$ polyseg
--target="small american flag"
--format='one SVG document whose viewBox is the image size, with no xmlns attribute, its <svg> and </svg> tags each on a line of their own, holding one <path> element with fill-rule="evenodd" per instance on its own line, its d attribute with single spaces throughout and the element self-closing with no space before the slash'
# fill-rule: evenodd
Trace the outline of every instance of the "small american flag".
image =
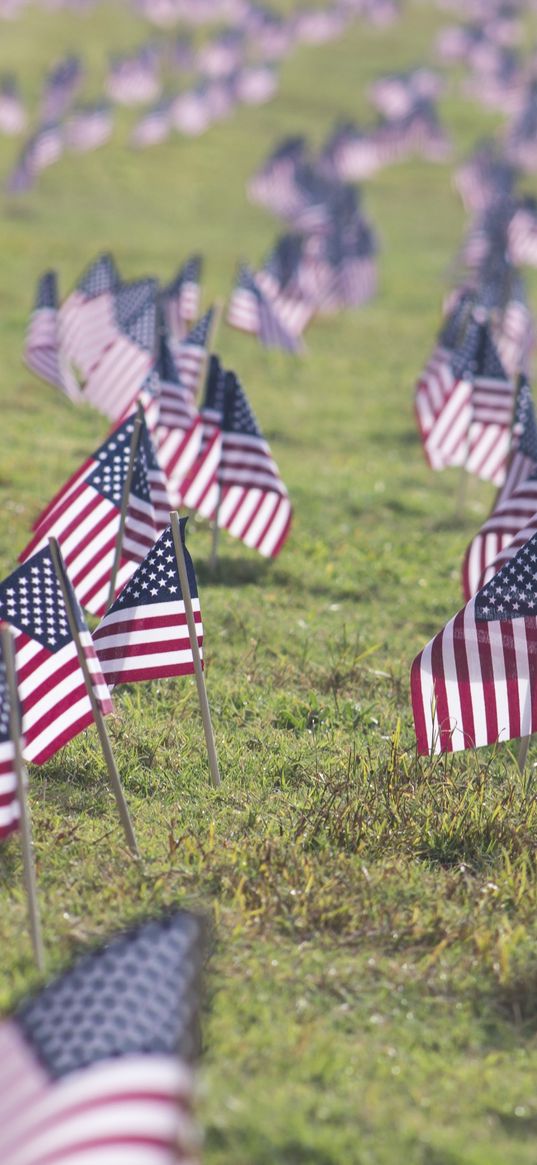
<svg viewBox="0 0 537 1165">
<path fill-rule="evenodd" d="M 18 828 L 20 816 L 20 810 L 17 792 L 17 779 L 15 759 L 15 748 L 11 733 L 11 702 L 5 663 L 2 654 L 2 650 L 0 646 L 0 840 L 7 837 L 12 832 Z"/>
<path fill-rule="evenodd" d="M 110 139 L 114 128 L 113 115 L 110 107 L 106 104 L 96 104 L 81 107 L 73 111 L 66 124 L 65 139 L 67 148 L 79 153 L 85 153 L 101 147 Z"/>
<path fill-rule="evenodd" d="M 157 286 L 156 280 L 147 278 L 122 285 L 113 293 L 113 318 L 107 330 L 102 327 L 101 340 L 101 353 L 88 371 L 84 386 L 84 396 L 106 416 L 113 420 L 118 419 L 136 400 L 143 383 L 154 364 L 156 356 Z"/>
<path fill-rule="evenodd" d="M 43 123 L 60 120 L 64 115 L 83 79 L 83 72 L 80 58 L 73 56 L 68 56 L 59 62 L 52 70 L 46 79 L 41 100 L 40 117 Z"/>
<path fill-rule="evenodd" d="M 27 329 L 24 348 L 24 362 L 39 377 L 63 390 L 64 388 L 59 366 L 58 355 L 59 342 L 58 337 L 58 306 L 57 277 L 54 271 L 43 273 L 38 282 L 34 307 Z"/>
<path fill-rule="evenodd" d="M 187 388 L 196 396 L 200 385 L 201 376 L 205 367 L 208 356 L 208 345 L 211 338 L 215 309 L 211 307 L 194 326 L 183 340 L 179 342 L 175 341 L 170 337 L 170 346 L 180 381 Z"/>
<path fill-rule="evenodd" d="M 241 264 L 228 306 L 227 321 L 230 326 L 256 335 L 264 346 L 277 348 L 294 353 L 302 351 L 303 347 L 300 337 L 290 331 L 278 316 L 275 308 L 260 288 L 253 274 L 246 265 Z"/>
<path fill-rule="evenodd" d="M 171 116 L 172 102 L 169 98 L 159 102 L 145 112 L 134 127 L 130 139 L 131 146 L 138 149 L 143 149 L 157 145 L 167 140 L 172 130 Z"/>
<path fill-rule="evenodd" d="M 533 536 L 421 652 L 413 663 L 411 675 L 411 691 L 418 750 L 422 754 L 458 751 L 532 734 L 537 728 L 537 674 L 535 668 L 537 645 L 537 535 Z"/>
<path fill-rule="evenodd" d="M 183 385 L 179 379 L 173 358 L 170 352 L 166 338 L 161 335 L 159 358 L 156 366 L 159 382 L 157 403 L 158 413 L 154 435 L 154 439 L 160 464 L 166 477 L 171 507 L 177 507 L 179 503 L 179 488 L 198 451 L 198 437 L 191 432 L 196 426 L 198 413 L 192 391 Z"/>
<path fill-rule="evenodd" d="M 515 397 L 515 386 L 504 370 L 492 338 L 490 325 L 485 321 L 481 326 L 482 334 L 472 381 L 472 420 L 468 435 L 468 446 L 464 464 L 468 472 L 501 486 L 505 478 Z"/>
<path fill-rule="evenodd" d="M 70 394 L 80 395 L 79 380 L 86 377 L 102 350 L 103 338 L 112 326 L 113 296 L 121 281 L 112 256 L 105 253 L 95 259 L 86 270 L 71 293 L 60 307 L 58 317 L 58 330 L 60 349 L 60 364 L 66 385 L 71 388 Z"/>
<path fill-rule="evenodd" d="M 194 665 L 171 528 L 167 528 L 122 591 L 94 633 L 94 643 L 103 671 L 109 684 L 116 684 L 190 674 L 194 673 Z M 199 646 L 201 651 L 203 639 L 203 630 L 194 567 L 185 545 L 185 527 L 187 519 L 181 519 L 180 526 Z"/>
<path fill-rule="evenodd" d="M 493 512 L 469 544 L 464 558 L 462 575 L 464 596 L 468 599 L 492 576 L 503 562 L 501 555 L 509 548 L 513 547 L 512 553 L 527 541 L 533 532 L 524 533 L 537 511 L 537 425 L 531 391 L 527 381 L 523 380 L 518 391 L 512 430 L 510 459 L 505 482 L 496 501 Z"/>
<path fill-rule="evenodd" d="M 192 1112 L 193 1084 L 191 1062 L 196 1052 L 196 1027 L 201 966 L 201 924 L 194 914 L 176 910 L 165 917 L 149 920 L 109 940 L 106 945 L 87 955 L 21 1005 L 0 1026 L 0 1116 L 4 1165 L 55 1165 L 60 1162 L 115 1165 L 194 1165 L 198 1158 Z"/>
<path fill-rule="evenodd" d="M 263 438 L 243 390 L 234 373 L 224 372 L 215 361 L 213 368 L 213 395 L 203 411 L 205 428 L 200 456 L 182 490 L 182 503 L 196 510 L 266 557 L 274 557 L 279 553 L 289 533 L 292 513 L 289 497 L 267 444 Z"/>
<path fill-rule="evenodd" d="M 120 522 L 121 508 L 130 455 L 130 443 L 134 427 L 134 416 L 121 425 L 66 484 L 42 516 L 31 541 L 21 554 L 21 560 L 28 562 L 52 535 L 58 540 L 78 598 L 82 606 L 95 615 L 100 615 L 105 611 Z M 140 434 L 129 498 L 116 593 L 120 590 L 168 520 L 169 503 L 165 479 L 158 463 L 144 420 Z"/>
<path fill-rule="evenodd" d="M 200 301 L 200 284 L 202 264 L 202 259 L 200 255 L 193 255 L 187 259 L 171 282 L 162 290 L 161 299 L 167 329 L 173 338 L 180 341 L 185 338 L 189 325 L 195 320 L 198 314 Z"/>
<path fill-rule="evenodd" d="M 0 583 L 0 617 L 14 629 L 15 660 L 22 712 L 23 754 L 26 760 L 39 764 L 53 756 L 56 751 L 93 722 L 93 715 L 60 587 L 47 546 Z M 83 615 L 73 591 L 72 605 L 96 694 L 103 715 L 113 710 L 108 689 L 103 677 Z"/>
</svg>

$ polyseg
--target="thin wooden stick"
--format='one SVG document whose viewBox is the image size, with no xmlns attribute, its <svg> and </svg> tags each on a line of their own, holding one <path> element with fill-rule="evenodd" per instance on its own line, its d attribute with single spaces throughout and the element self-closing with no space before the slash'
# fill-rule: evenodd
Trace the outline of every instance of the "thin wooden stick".
<svg viewBox="0 0 537 1165">
<path fill-rule="evenodd" d="M 181 535 L 179 516 L 177 512 L 171 512 L 170 517 L 174 547 L 188 628 L 200 707 L 205 737 L 211 776 L 214 785 L 219 786 L 221 782 L 210 712 L 197 636 L 197 631 L 192 604 L 187 570 Z"/>
<path fill-rule="evenodd" d="M 517 760 L 520 773 L 523 773 L 526 765 L 530 743 L 532 738 L 530 734 L 521 738 L 518 750 Z"/>
<path fill-rule="evenodd" d="M 137 413 L 131 438 L 129 453 L 129 458 L 122 496 L 120 519 L 116 540 L 113 564 L 111 573 L 107 607 L 111 606 L 114 601 L 117 577 L 122 553 L 127 513 L 136 457 L 138 452 L 141 428 L 144 415 L 142 403 L 138 402 Z"/>
<path fill-rule="evenodd" d="M 26 772 L 21 749 L 21 726 L 13 640 L 9 627 L 5 626 L 0 629 L 1 644 L 10 703 L 10 734 L 14 749 L 14 760 L 20 816 L 20 828 L 25 890 L 27 897 L 31 938 L 35 961 L 39 972 L 45 972 L 45 957 L 42 936 L 31 828 L 31 821 L 26 792 Z"/>
<path fill-rule="evenodd" d="M 83 673 L 86 688 L 98 732 L 102 750 L 108 772 L 110 784 L 115 797 L 127 844 L 135 856 L 139 856 L 135 834 L 119 776 L 105 722 L 95 691 L 84 648 L 81 642 L 77 621 L 72 603 L 71 590 L 60 550 L 56 538 L 49 538 L 49 545 L 54 566 L 62 592 L 71 633 L 75 643 L 80 666 Z"/>
</svg>

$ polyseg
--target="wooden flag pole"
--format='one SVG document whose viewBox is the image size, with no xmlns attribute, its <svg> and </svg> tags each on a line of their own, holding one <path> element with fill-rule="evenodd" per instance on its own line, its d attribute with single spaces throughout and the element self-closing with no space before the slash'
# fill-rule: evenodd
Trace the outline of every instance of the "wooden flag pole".
<svg viewBox="0 0 537 1165">
<path fill-rule="evenodd" d="M 139 853 L 134 830 L 125 798 L 102 711 L 95 693 L 92 679 L 72 604 L 71 591 L 60 550 L 56 538 L 49 538 L 49 544 L 53 563 L 65 604 L 70 630 L 75 643 L 79 662 L 83 675 L 109 776 L 110 784 L 115 797 L 127 844 L 134 855 L 138 857 Z"/>
<path fill-rule="evenodd" d="M 137 406 L 137 414 L 130 443 L 129 458 L 122 496 L 120 519 L 116 540 L 114 556 L 110 580 L 107 608 L 111 606 L 114 601 L 117 577 L 120 563 L 124 537 L 127 513 L 136 457 L 138 452 L 141 428 L 143 422 L 144 412 L 140 401 Z"/>
<path fill-rule="evenodd" d="M 215 786 L 219 786 L 221 781 L 208 700 L 198 642 L 196 625 L 193 611 L 186 563 L 183 549 L 178 512 L 170 512 L 170 518 L 174 547 L 188 628 L 201 713 L 208 755 L 209 765 L 212 781 Z"/>
<path fill-rule="evenodd" d="M 1 643 L 10 703 L 10 734 L 14 749 L 14 758 L 20 816 L 20 826 L 24 879 L 28 905 L 31 939 L 35 960 L 39 972 L 45 972 L 45 957 L 42 936 L 31 828 L 31 821 L 26 792 L 26 772 L 21 749 L 21 728 L 18 691 L 12 635 L 8 627 L 4 626 L 0 630 Z"/>
</svg>

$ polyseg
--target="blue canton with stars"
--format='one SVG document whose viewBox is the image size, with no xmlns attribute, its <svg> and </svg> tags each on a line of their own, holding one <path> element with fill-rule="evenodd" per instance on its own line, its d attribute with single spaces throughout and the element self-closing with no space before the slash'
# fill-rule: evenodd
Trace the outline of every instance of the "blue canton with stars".
<svg viewBox="0 0 537 1165">
<path fill-rule="evenodd" d="M 259 437 L 262 435 L 245 394 L 236 376 L 232 371 L 227 371 L 225 378 L 225 401 L 222 427 L 223 431 L 232 432 Z"/>
<path fill-rule="evenodd" d="M 206 345 L 213 318 L 214 309 L 210 308 L 194 326 L 182 343 L 193 346 L 205 347 Z"/>
<path fill-rule="evenodd" d="M 199 255 L 192 255 L 183 265 L 175 277 L 164 289 L 164 298 L 174 298 L 181 290 L 185 283 L 189 282 L 194 283 L 199 283 L 202 265 L 202 257 Z"/>
<path fill-rule="evenodd" d="M 149 553 L 119 595 L 106 617 L 116 610 L 183 600 L 171 529 L 169 526 L 154 545 Z M 185 544 L 184 536 L 187 519 L 183 517 L 180 521 L 181 534 L 191 597 L 197 598 L 197 584 L 193 564 Z"/>
<path fill-rule="evenodd" d="M 0 618 L 39 643 L 54 654 L 72 641 L 67 614 L 60 585 L 55 572 L 49 548 L 46 547 L 27 561 L 0 584 Z M 87 631 L 82 611 L 71 587 L 71 597 L 79 631 Z"/>
<path fill-rule="evenodd" d="M 469 320 L 462 339 L 453 355 L 451 360 L 453 373 L 458 379 L 468 376 L 473 377 L 477 370 L 481 346 L 483 341 L 484 324 L 473 317 Z"/>
<path fill-rule="evenodd" d="M 34 1053 L 53 1079 L 59 1079 L 72 1072 L 102 1061 L 126 1055 L 169 1054 L 191 1059 L 197 1050 L 196 1024 L 201 956 L 202 924 L 195 915 L 181 910 L 149 921 L 112 939 L 103 947 L 80 959 L 75 965 L 19 1006 L 13 1018 Z"/>
<path fill-rule="evenodd" d="M 121 285 L 115 293 L 114 302 L 115 315 L 118 326 L 123 333 L 142 349 L 152 352 L 155 345 L 157 314 L 157 280 L 147 278 Z"/>
<path fill-rule="evenodd" d="M 113 433 L 93 456 L 100 464 L 85 478 L 88 484 L 119 508 L 121 507 L 129 460 L 131 438 L 134 427 L 134 417 L 130 417 Z M 159 468 L 144 418 L 141 428 L 137 454 L 135 460 L 130 492 L 144 502 L 151 504 L 151 495 L 147 470 Z"/>
<path fill-rule="evenodd" d="M 483 324 L 483 330 L 482 343 L 480 347 L 476 375 L 490 379 L 507 380 L 507 375 L 502 365 L 495 345 L 488 324 Z"/>
<path fill-rule="evenodd" d="M 475 616 L 478 621 L 509 620 L 537 614 L 537 533 L 500 570 L 477 594 L 475 600 Z"/>
<path fill-rule="evenodd" d="M 55 271 L 48 271 L 41 276 L 38 283 L 34 310 L 37 310 L 46 308 L 57 309 L 58 303 L 57 276 Z"/>
<path fill-rule="evenodd" d="M 226 391 L 225 384 L 225 373 L 218 357 L 213 354 L 210 358 L 208 376 L 207 376 L 204 399 L 202 407 L 203 411 L 210 411 L 217 414 L 221 418 L 223 414 Z"/>
<path fill-rule="evenodd" d="M 93 262 L 79 281 L 78 287 L 89 300 L 118 287 L 120 280 L 112 255 L 104 254 Z"/>
</svg>

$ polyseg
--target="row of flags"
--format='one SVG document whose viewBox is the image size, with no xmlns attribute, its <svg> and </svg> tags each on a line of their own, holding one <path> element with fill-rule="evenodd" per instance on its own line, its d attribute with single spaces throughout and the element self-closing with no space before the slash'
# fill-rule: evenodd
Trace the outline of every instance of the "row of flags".
<svg viewBox="0 0 537 1165">
<path fill-rule="evenodd" d="M 33 537 L 24 554 L 32 554 L 51 533 L 68 546 L 67 556 L 81 603 L 99 615 L 107 602 L 107 585 L 130 463 L 132 468 L 117 586 L 166 523 L 169 509 L 183 506 L 200 513 L 265 556 L 278 554 L 290 530 L 292 504 L 237 375 L 223 368 L 217 356 L 210 354 L 219 315 L 213 306 L 195 322 L 191 320 L 199 308 L 201 259 L 193 255 L 164 289 L 153 278 L 124 283 L 110 255 L 97 257 L 62 304 L 58 304 L 56 278 L 50 271 L 41 278 L 26 338 L 25 361 L 33 371 L 59 388 L 74 402 L 88 401 L 112 421 L 112 432 L 103 445 L 90 456 L 45 509 L 35 524 Z M 138 404 L 142 415 L 133 459 L 130 445 L 135 423 L 133 411 Z M 78 542 L 72 527 L 84 532 Z"/>
<path fill-rule="evenodd" d="M 308 43 L 319 43 L 334 35 L 334 27 L 340 28 L 342 21 L 357 15 L 380 27 L 388 26 L 400 16 L 399 0 L 337 0 L 323 9 L 310 5 L 297 6 L 295 14 L 286 20 L 278 10 L 251 0 L 128 0 L 134 10 L 158 28 L 169 29 L 180 23 L 196 28 L 211 24 L 243 23 L 258 30 L 267 37 L 271 36 L 276 44 L 291 23 L 297 37 Z M 42 7 L 49 11 L 66 10 L 85 13 L 99 6 L 104 0 L 39 0 Z M 0 19 L 16 20 L 31 2 L 35 4 L 38 0 L 0 0 Z"/>
<path fill-rule="evenodd" d="M 286 18 L 247 1 L 239 9 L 225 12 L 212 0 L 202 21 L 225 21 L 225 27 L 197 46 L 185 34 L 160 43 L 150 40 L 131 52 L 110 58 L 101 99 L 90 103 L 74 105 L 85 80 L 83 61 L 73 54 L 59 61 L 46 76 L 42 89 L 36 120 L 7 179 L 6 190 L 12 195 L 21 195 L 33 187 L 40 173 L 60 159 L 66 150 L 82 154 L 106 145 L 114 133 L 116 105 L 149 107 L 133 127 L 129 140 L 132 147 L 141 149 L 160 144 L 174 133 L 189 136 L 204 134 L 212 125 L 230 117 L 239 105 L 259 105 L 271 100 L 278 90 L 278 63 L 301 43 L 318 44 L 342 35 L 351 19 L 368 14 L 370 5 L 355 5 L 340 0 L 322 9 L 295 7 Z M 28 129 L 30 119 L 19 92 L 16 77 L 10 73 L 0 78 L 0 134 L 17 135 Z M 199 23 L 202 6 L 189 0 L 177 14 L 177 19 Z M 186 83 L 178 90 L 178 77 Z M 376 0 L 381 8 L 388 0 Z"/>
<path fill-rule="evenodd" d="M 445 301 L 443 322 L 432 352 L 416 384 L 416 412 L 425 454 L 432 470 L 454 465 L 493 483 L 497 490 L 492 512 L 467 548 L 462 565 L 463 607 L 416 657 L 411 669 L 411 694 L 418 750 L 422 754 L 457 751 L 516 738 L 528 739 L 537 727 L 537 675 L 535 671 L 537 551 L 537 420 L 529 379 L 529 362 L 537 337 L 520 266 L 537 262 L 534 242 L 537 219 L 533 200 L 516 192 L 517 166 L 501 141 L 480 142 L 470 157 L 454 172 L 454 184 L 472 221 L 454 267 L 459 283 Z M 484 39 L 492 35 L 486 24 L 478 35 L 462 29 L 466 43 L 483 48 Z"/>
<path fill-rule="evenodd" d="M 437 56 L 442 63 L 465 65 L 466 73 L 461 82 L 465 95 L 477 101 L 488 109 L 500 112 L 507 120 L 503 134 L 503 152 L 506 159 L 526 173 L 535 173 L 537 169 L 537 80 L 535 54 L 522 54 L 523 36 L 522 7 L 491 4 L 487 12 L 480 11 L 469 23 L 452 25 L 439 32 L 436 48 Z M 471 12 L 465 11 L 465 17 L 472 16 Z"/>
</svg>

